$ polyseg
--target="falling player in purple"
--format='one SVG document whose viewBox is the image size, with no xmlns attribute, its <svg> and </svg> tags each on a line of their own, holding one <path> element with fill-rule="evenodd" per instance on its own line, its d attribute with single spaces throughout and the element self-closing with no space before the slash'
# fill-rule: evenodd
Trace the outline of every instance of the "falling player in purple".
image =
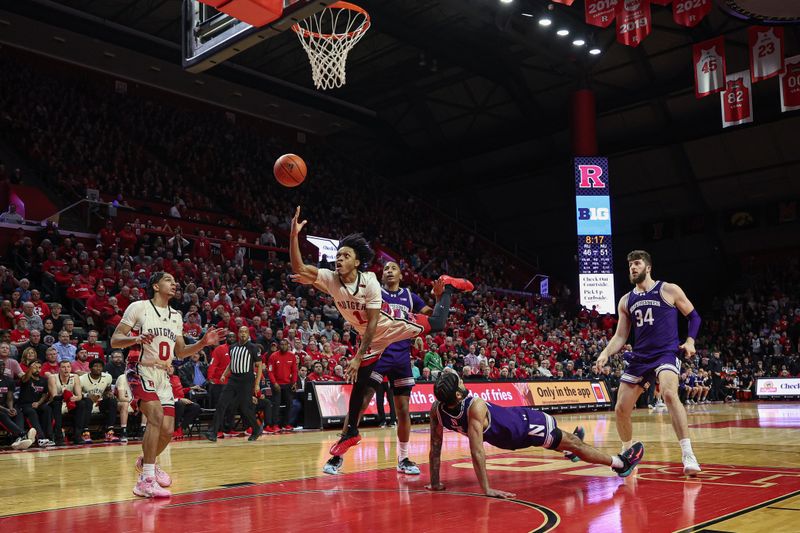
<svg viewBox="0 0 800 533">
<path fill-rule="evenodd" d="M 500 498 L 514 498 L 514 494 L 490 487 L 485 462 L 484 442 L 502 449 L 514 450 L 532 447 L 539 447 L 568 452 L 589 463 L 608 465 L 621 477 L 627 477 L 644 456 L 644 446 L 639 441 L 619 455 L 611 456 L 585 443 L 577 435 L 563 432 L 558 428 L 554 417 L 530 407 L 501 407 L 470 395 L 460 377 L 447 367 L 434 384 L 434 394 L 437 400 L 433 405 L 430 414 L 430 483 L 425 489 L 436 491 L 446 490 L 439 477 L 444 427 L 469 437 L 473 466 L 480 485 L 485 495 Z M 582 433 L 582 428 L 576 428 L 575 433 Z"/>
<path fill-rule="evenodd" d="M 616 332 L 598 358 L 597 365 L 602 368 L 607 362 L 610 355 L 618 353 L 628 340 L 632 325 L 634 329 L 634 343 L 632 352 L 625 354 L 625 359 L 630 363 L 622 376 L 615 409 L 618 434 L 623 443 L 623 451 L 632 443 L 632 429 L 631 414 L 639 395 L 648 387 L 658 382 L 681 447 L 685 475 L 695 475 L 702 470 L 693 452 L 689 437 L 686 411 L 680 400 L 678 389 L 681 363 L 680 354 L 683 350 L 689 358 L 695 355 L 695 340 L 702 320 L 684 292 L 678 285 L 651 279 L 652 261 L 650 254 L 639 249 L 628 253 L 629 277 L 635 288 L 621 298 L 618 305 L 619 319 Z M 678 310 L 688 319 L 688 336 L 682 345 L 678 337 Z"/>
<path fill-rule="evenodd" d="M 387 347 L 370 375 L 370 382 L 361 410 L 361 415 L 368 407 L 376 389 L 382 385 L 384 376 L 388 377 L 393 389 L 394 402 L 398 420 L 397 435 L 398 472 L 409 475 L 420 475 L 420 468 L 408 457 L 408 444 L 410 439 L 411 421 L 409 406 L 410 393 L 415 383 L 412 371 L 411 358 L 412 339 L 407 339 L 392 344 Z M 403 319 L 414 313 L 431 315 L 433 310 L 421 297 L 407 288 L 401 288 L 402 272 L 397 262 L 389 261 L 383 266 L 382 285 L 381 291 L 383 304 L 382 312 L 389 314 L 394 318 Z M 333 455 L 322 468 L 325 474 L 338 474 L 343 464 L 343 456 Z M 438 280 L 433 283 L 433 294 L 438 300 L 444 288 L 443 284 Z"/>
</svg>

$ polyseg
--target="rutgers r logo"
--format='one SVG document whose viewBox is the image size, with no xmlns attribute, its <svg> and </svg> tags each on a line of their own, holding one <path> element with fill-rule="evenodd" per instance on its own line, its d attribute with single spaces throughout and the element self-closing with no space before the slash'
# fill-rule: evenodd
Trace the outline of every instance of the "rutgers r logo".
<svg viewBox="0 0 800 533">
<path fill-rule="evenodd" d="M 607 208 L 599 208 L 592 207 L 588 208 L 578 208 L 578 220 L 610 220 L 610 210 Z"/>
<path fill-rule="evenodd" d="M 578 167 L 580 178 L 578 188 L 606 188 L 607 186 L 604 180 L 600 178 L 604 175 L 603 168 L 597 165 L 579 165 Z"/>
</svg>

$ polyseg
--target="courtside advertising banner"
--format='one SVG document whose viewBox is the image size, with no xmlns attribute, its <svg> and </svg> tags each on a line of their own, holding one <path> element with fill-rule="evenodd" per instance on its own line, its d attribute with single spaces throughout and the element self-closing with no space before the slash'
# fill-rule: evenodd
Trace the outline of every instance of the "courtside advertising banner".
<svg viewBox="0 0 800 533">
<path fill-rule="evenodd" d="M 784 37 L 783 28 L 779 27 L 751 26 L 748 30 L 748 37 L 750 52 L 750 65 L 751 79 L 753 83 L 779 75 L 784 70 Z"/>
<path fill-rule="evenodd" d="M 499 406 L 510 407 L 526 406 L 528 407 L 555 408 L 559 410 L 610 406 L 610 396 L 603 381 L 580 381 L 491 382 L 464 382 L 471 394 Z M 322 418 L 344 417 L 347 413 L 352 385 L 341 383 L 322 383 L 315 383 L 316 396 Z M 410 412 L 415 413 L 429 412 L 435 400 L 432 383 L 420 383 L 413 388 L 410 398 Z M 374 395 L 364 415 L 374 415 L 378 413 Z M 384 404 L 385 413 L 389 413 L 389 404 L 386 398 Z"/>
<path fill-rule="evenodd" d="M 693 45 L 693 67 L 695 78 L 695 88 L 696 98 L 701 98 L 723 90 L 725 83 L 726 68 L 725 55 L 725 44 L 723 36 L 701 42 Z"/>
<path fill-rule="evenodd" d="M 780 75 L 780 89 L 781 107 L 783 113 L 800 109 L 800 55 L 796 55 L 785 59 L 785 65 L 784 70 Z"/>
<path fill-rule="evenodd" d="M 711 11 L 713 0 L 673 0 L 673 20 L 678 24 L 687 27 L 693 27 L 700 23 L 705 16 Z"/>
<path fill-rule="evenodd" d="M 619 0 L 586 0 L 585 5 L 585 20 L 587 24 L 603 28 L 609 27 L 615 19 L 615 9 Z"/>
<path fill-rule="evenodd" d="M 767 397 L 800 396 L 800 378 L 779 378 L 757 378 L 756 383 L 756 397 Z"/>
<path fill-rule="evenodd" d="M 650 34 L 652 24 L 650 6 L 650 0 L 618 0 L 615 13 L 616 19 L 616 25 L 617 41 L 627 46 L 636 47 Z"/>
<path fill-rule="evenodd" d="M 746 70 L 727 75 L 725 89 L 721 92 L 722 123 L 724 128 L 753 122 L 752 90 L 749 70 Z"/>
</svg>

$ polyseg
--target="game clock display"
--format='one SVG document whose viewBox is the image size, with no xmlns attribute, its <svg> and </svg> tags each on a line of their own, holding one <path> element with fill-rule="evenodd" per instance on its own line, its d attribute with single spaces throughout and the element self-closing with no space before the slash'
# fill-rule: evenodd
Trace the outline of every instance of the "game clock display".
<svg viewBox="0 0 800 533">
<path fill-rule="evenodd" d="M 578 236 L 578 252 L 579 274 L 592 274 L 611 273 L 613 265 L 611 235 L 588 235 L 586 236 Z"/>
</svg>

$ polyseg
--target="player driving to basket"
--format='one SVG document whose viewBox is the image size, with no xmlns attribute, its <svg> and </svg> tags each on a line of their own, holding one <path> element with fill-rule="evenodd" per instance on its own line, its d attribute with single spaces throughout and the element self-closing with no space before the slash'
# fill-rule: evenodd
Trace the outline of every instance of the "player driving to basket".
<svg viewBox="0 0 800 533">
<path fill-rule="evenodd" d="M 354 383 L 348 406 L 348 423 L 340 439 L 330 449 L 331 455 L 340 456 L 361 440 L 357 427 L 362 403 L 370 383 L 370 378 L 376 363 L 385 349 L 393 343 L 425 334 L 443 330 L 447 322 L 452 292 L 456 290 L 473 291 L 474 285 L 467 280 L 443 275 L 439 279 L 444 288 L 430 316 L 410 313 L 399 316 L 384 311 L 380 283 L 373 272 L 362 272 L 373 258 L 374 254 L 365 238 L 359 234 L 347 235 L 338 244 L 334 271 L 303 263 L 299 245 L 299 235 L 307 221 L 300 219 L 299 205 L 292 220 L 290 239 L 290 258 L 295 281 L 311 284 L 333 297 L 336 307 L 343 317 L 361 336 L 361 344 L 345 371 L 346 380 Z"/>
</svg>

